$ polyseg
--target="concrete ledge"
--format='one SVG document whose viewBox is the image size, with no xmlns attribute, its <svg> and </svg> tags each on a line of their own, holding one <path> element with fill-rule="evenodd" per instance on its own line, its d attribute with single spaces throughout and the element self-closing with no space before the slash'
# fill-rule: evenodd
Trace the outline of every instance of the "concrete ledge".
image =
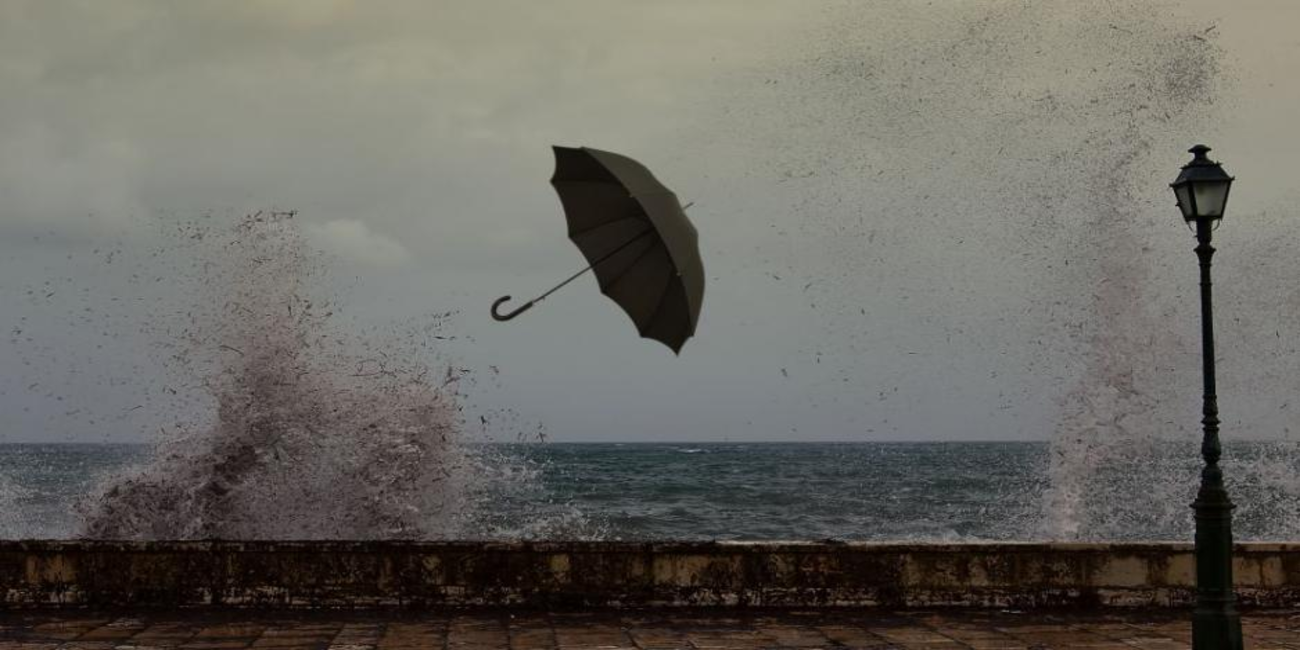
<svg viewBox="0 0 1300 650">
<path fill-rule="evenodd" d="M 1194 599 L 1194 559 L 1190 543 L 1087 544 L 1017 543 L 964 544 L 623 542 L 172 542 L 0 541 L 0 582 L 6 607 L 90 606 L 221 607 L 311 607 L 470 606 L 575 607 L 706 606 L 802 607 L 817 606 L 1142 607 L 1188 606 Z M 1288 607 L 1300 604 L 1300 544 L 1238 544 L 1235 573 L 1243 606 Z"/>
</svg>

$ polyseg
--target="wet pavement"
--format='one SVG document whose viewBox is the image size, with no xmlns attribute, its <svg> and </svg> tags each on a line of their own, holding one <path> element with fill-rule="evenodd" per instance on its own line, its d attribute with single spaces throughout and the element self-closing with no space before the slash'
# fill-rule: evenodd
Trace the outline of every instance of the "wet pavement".
<svg viewBox="0 0 1300 650">
<path fill-rule="evenodd" d="M 775 611 L 680 610 L 577 612 L 537 612 L 496 610 L 423 613 L 361 612 L 126 612 L 103 614 L 81 611 L 0 612 L 0 650 L 111 650 L 271 648 L 281 650 L 412 650 L 416 649 L 611 650 L 850 648 L 877 650 L 997 650 L 1112 649 L 1173 650 L 1190 647 L 1190 627 L 1186 613 L 1166 610 L 1092 613 L 1088 614 L 970 610 L 884 612 L 873 610 L 801 610 Z M 1246 645 L 1251 650 L 1300 649 L 1300 611 L 1249 612 L 1244 618 Z"/>
</svg>

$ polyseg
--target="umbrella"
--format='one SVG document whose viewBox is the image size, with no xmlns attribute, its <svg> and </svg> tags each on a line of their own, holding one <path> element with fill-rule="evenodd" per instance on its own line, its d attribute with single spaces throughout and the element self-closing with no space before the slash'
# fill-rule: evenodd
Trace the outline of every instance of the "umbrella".
<svg viewBox="0 0 1300 650">
<path fill-rule="evenodd" d="M 564 207 L 569 236 L 589 262 L 589 266 L 511 312 L 503 314 L 497 310 L 510 296 L 500 298 L 492 304 L 492 316 L 499 321 L 512 319 L 586 272 L 593 271 L 601 290 L 629 315 L 641 336 L 660 341 L 677 353 L 695 330 L 704 292 L 704 273 L 698 249 L 697 234 L 675 194 L 660 183 L 642 164 L 622 155 L 589 148 L 555 147 L 556 169 L 551 181 Z"/>
</svg>

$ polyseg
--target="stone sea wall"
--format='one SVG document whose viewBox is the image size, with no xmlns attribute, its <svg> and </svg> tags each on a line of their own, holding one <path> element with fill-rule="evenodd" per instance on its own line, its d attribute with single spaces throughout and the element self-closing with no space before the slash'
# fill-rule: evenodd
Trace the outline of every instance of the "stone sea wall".
<svg viewBox="0 0 1300 650">
<path fill-rule="evenodd" d="M 1074 607 L 1182 607 L 1194 599 L 1194 559 L 1190 543 L 1029 543 L 925 544 L 750 542 L 237 542 L 0 541 L 0 582 L 6 607 L 406 607 L 457 606 L 567 607 L 712 606 L 784 607 L 851 606 L 991 606 L 1013 608 Z M 1236 578 L 1243 606 L 1291 607 L 1300 604 L 1300 544 L 1251 543 L 1237 545 Z"/>
</svg>

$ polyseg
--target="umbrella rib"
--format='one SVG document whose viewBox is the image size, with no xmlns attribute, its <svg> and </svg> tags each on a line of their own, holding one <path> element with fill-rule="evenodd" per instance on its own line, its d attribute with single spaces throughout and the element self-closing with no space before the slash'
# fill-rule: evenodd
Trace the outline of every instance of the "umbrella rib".
<svg viewBox="0 0 1300 650">
<path fill-rule="evenodd" d="M 558 180 L 552 179 L 551 184 L 557 187 L 564 185 L 592 185 L 618 187 L 627 190 L 628 198 L 637 199 L 643 197 L 670 195 L 676 197 L 676 193 L 668 189 L 637 192 L 632 192 L 625 187 L 622 183 L 615 181 L 585 180 Z"/>
<path fill-rule="evenodd" d="M 652 251 L 656 248 L 653 243 L 629 263 L 625 272 L 613 279 L 608 289 L 611 289 L 628 276 L 628 272 Z M 603 287 L 601 291 L 605 291 Z"/>
<path fill-rule="evenodd" d="M 651 312 L 653 315 L 644 332 L 638 327 L 638 331 L 642 336 L 646 335 L 658 320 L 667 297 L 671 291 L 672 276 L 670 275 L 668 282 L 663 291 L 655 307 Z"/>
<path fill-rule="evenodd" d="M 580 231 L 569 233 L 570 238 L 583 235 L 614 224 L 629 220 L 640 221 L 644 222 L 645 220 L 632 216 L 622 217 L 616 220 L 610 221 L 586 228 Z"/>
</svg>

